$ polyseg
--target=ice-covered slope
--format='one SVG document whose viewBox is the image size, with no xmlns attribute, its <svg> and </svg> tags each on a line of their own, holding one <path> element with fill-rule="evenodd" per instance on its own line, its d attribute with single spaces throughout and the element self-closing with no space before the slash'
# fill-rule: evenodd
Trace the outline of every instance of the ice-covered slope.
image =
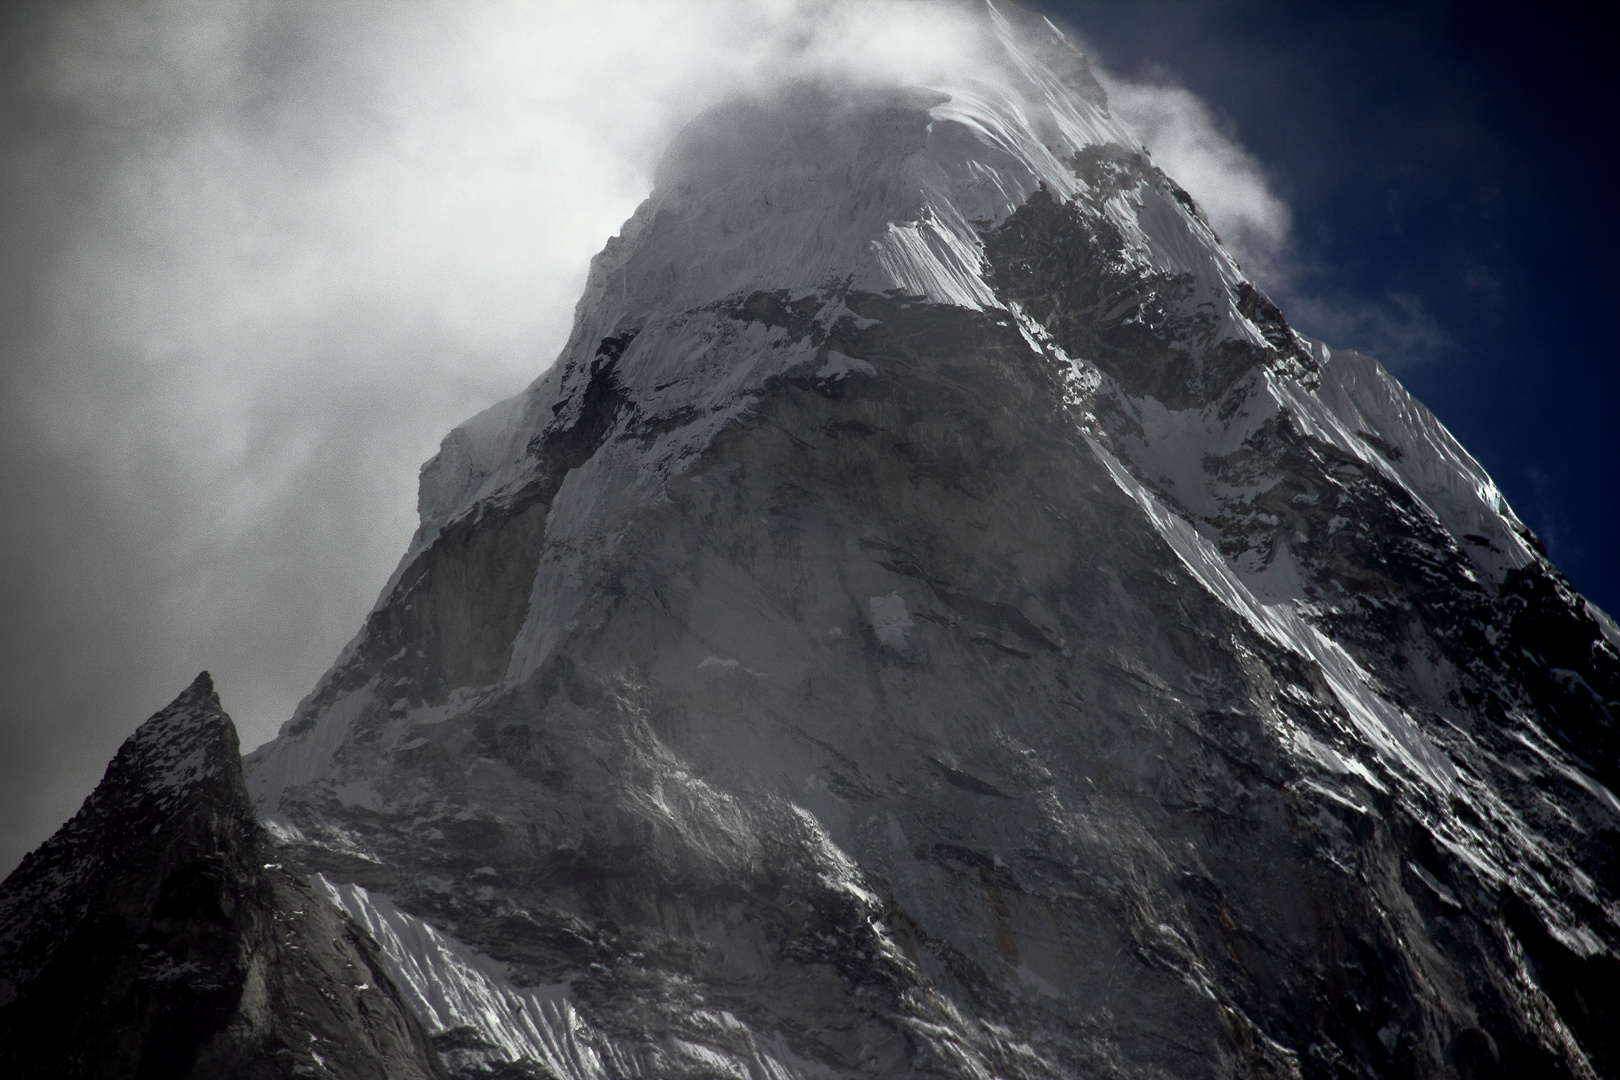
<svg viewBox="0 0 1620 1080">
<path fill-rule="evenodd" d="M 1612 623 L 1570 591 L 1466 451 L 1374 361 L 1300 338 L 1231 260 L 1195 205 L 1116 122 L 1079 55 L 1042 23 L 986 6 L 985 41 L 1003 57 L 996 72 L 924 89 L 819 85 L 729 105 L 695 124 L 669 152 L 655 191 L 594 263 L 568 347 L 532 388 L 454 431 L 422 473 L 422 526 L 362 632 L 280 735 L 247 762 L 255 803 L 296 864 L 373 933 L 450 1064 L 469 1073 L 506 1063 L 565 1076 L 1076 1075 L 1613 1075 L 1616 1017 L 1619 660 Z"/>
</svg>

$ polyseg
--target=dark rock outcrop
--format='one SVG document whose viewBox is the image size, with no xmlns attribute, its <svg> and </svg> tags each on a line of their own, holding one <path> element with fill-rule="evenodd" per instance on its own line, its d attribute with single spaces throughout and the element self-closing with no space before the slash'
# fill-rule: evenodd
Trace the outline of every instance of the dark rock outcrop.
<svg viewBox="0 0 1620 1080">
<path fill-rule="evenodd" d="M 0 1074 L 17 1078 L 139 1078 L 332 1076 L 424 1080 L 442 1074 L 424 1032 L 380 967 L 375 944 L 300 880 L 266 858 L 273 854 L 244 789 L 236 732 L 205 672 L 168 707 L 147 721 L 121 748 L 100 784 L 75 817 L 19 866 L 0 889 Z"/>
</svg>

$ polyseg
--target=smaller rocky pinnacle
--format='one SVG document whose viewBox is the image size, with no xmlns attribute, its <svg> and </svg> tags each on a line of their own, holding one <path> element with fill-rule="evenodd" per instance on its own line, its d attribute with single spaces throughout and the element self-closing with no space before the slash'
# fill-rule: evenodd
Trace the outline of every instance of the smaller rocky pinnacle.
<svg viewBox="0 0 1620 1080">
<path fill-rule="evenodd" d="M 442 1074 L 419 1023 L 410 1014 L 375 959 L 375 944 L 276 862 L 272 844 L 257 821 L 245 785 L 236 730 L 205 671 L 170 704 L 141 725 L 119 749 L 101 782 L 76 815 L 0 884 L 0 1077 L 276 1077 L 308 1074 L 324 1059 L 342 1076 L 417 1078 Z"/>
<path fill-rule="evenodd" d="M 161 812 L 171 809 L 202 786 L 222 784 L 228 789 L 240 770 L 240 746 L 234 724 L 223 710 L 209 673 L 204 670 L 172 703 L 142 724 L 117 752 L 92 802 L 106 789 L 130 800 L 120 807 L 121 811 Z"/>
<path fill-rule="evenodd" d="M 168 705 L 139 726 L 114 758 L 114 766 L 121 760 L 139 755 L 141 760 L 148 760 L 155 749 L 183 742 L 196 742 L 198 734 L 222 736 L 232 743 L 236 742 L 235 726 L 224 712 L 209 672 L 203 671 Z"/>
<path fill-rule="evenodd" d="M 257 829 L 241 775 L 238 737 L 205 670 L 168 706 L 143 723 L 120 747 L 95 790 L 76 813 L 56 834 L 26 857 L 0 887 L 0 1008 L 43 967 L 59 944 L 83 918 L 93 895 L 105 888 L 109 879 L 133 864 L 160 865 L 177 847 L 188 850 L 200 837 L 186 837 L 193 826 L 221 818 L 235 822 L 237 833 Z M 207 808 L 198 816 L 184 811 Z"/>
</svg>

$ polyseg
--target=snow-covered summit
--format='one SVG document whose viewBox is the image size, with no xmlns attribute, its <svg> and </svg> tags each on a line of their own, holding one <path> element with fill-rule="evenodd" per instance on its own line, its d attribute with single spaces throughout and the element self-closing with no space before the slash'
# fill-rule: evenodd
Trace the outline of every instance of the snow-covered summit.
<svg viewBox="0 0 1620 1080">
<path fill-rule="evenodd" d="M 528 479 L 527 444 L 540 431 L 575 419 L 572 406 L 602 341 L 656 327 L 686 330 L 677 346 L 628 345 L 616 362 L 616 383 L 644 409 L 667 415 L 736 398 L 799 359 L 788 350 L 754 364 L 712 363 L 712 331 L 693 324 L 695 314 L 762 293 L 809 306 L 824 321 L 841 317 L 835 297 L 852 291 L 909 297 L 976 310 L 1009 308 L 986 254 L 985 237 L 1040 191 L 1084 209 L 1112 235 L 1107 257 L 1119 274 L 1184 281 L 1173 306 L 1200 318 L 1205 348 L 1230 338 L 1266 347 L 1265 329 L 1248 316 L 1237 289 L 1244 277 L 1189 196 L 1151 165 L 1138 139 L 1108 110 L 1106 96 L 1079 53 L 1045 20 L 1012 21 L 988 3 L 983 28 L 988 65 L 967 76 L 924 87 L 812 83 L 730 101 L 691 123 L 664 155 L 654 191 L 593 261 L 569 342 L 554 367 L 521 397 L 498 405 L 447 436 L 440 457 L 424 466 L 419 543 L 477 499 Z"/>
<path fill-rule="evenodd" d="M 420 530 L 359 635 L 284 729 L 246 763 L 251 792 L 291 860 L 322 874 L 349 913 L 379 928 L 401 979 L 465 990 L 422 1007 L 429 1030 L 490 1067 L 526 1059 L 573 1075 L 1396 1075 L 1599 1074 L 1615 1057 L 1606 1016 L 1583 1011 L 1620 961 L 1620 891 L 1604 848 L 1620 826 L 1620 659 L 1609 623 L 1571 591 L 1465 449 L 1374 360 L 1305 339 L 1235 265 L 1193 201 L 1116 121 L 1078 54 L 1053 31 L 983 8 L 994 64 L 924 87 L 826 83 L 734 102 L 694 123 L 670 151 L 653 193 L 595 262 L 563 355 L 527 391 L 457 428 L 422 473 Z"/>
</svg>

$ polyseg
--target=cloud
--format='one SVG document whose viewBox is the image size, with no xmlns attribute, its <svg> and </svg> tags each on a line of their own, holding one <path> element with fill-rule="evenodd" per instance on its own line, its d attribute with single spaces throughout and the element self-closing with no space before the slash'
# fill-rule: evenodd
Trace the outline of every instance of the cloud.
<svg viewBox="0 0 1620 1080">
<path fill-rule="evenodd" d="M 589 260 L 649 190 L 658 156 L 679 126 L 724 97 L 814 75 L 927 84 L 982 62 L 971 7 L 888 0 L 593 0 L 589 2 L 314 0 L 35 0 L 0 18 L 0 438 L 0 565 L 0 867 L 8 866 L 76 809 L 120 741 L 206 666 L 250 747 L 270 737 L 360 624 L 413 529 L 416 469 L 452 426 L 538 376 L 564 342 Z M 1113 80 L 1112 100 L 1266 287 L 1287 286 L 1288 213 L 1260 166 L 1199 98 L 1165 80 Z"/>
<path fill-rule="evenodd" d="M 1205 101 L 1160 73 L 1141 82 L 1102 74 L 1111 109 L 1141 138 L 1156 163 L 1194 197 L 1229 250 L 1256 283 L 1267 289 L 1282 287 L 1288 278 L 1287 260 L 1291 243 L 1292 214 L 1286 202 L 1278 196 L 1263 164 L 1246 150 Z"/>
<path fill-rule="evenodd" d="M 1426 363 L 1453 343 L 1416 295 L 1393 290 L 1376 299 L 1335 290 L 1321 291 L 1322 269 L 1302 256 L 1293 231 L 1292 213 L 1266 166 L 1242 145 L 1235 130 L 1200 97 L 1176 83 L 1168 72 L 1152 70 L 1139 80 L 1120 77 L 1104 70 L 1097 72 L 1109 96 L 1110 109 L 1136 133 L 1160 167 L 1192 195 L 1244 272 L 1275 299 L 1295 328 L 1338 347 L 1355 348 L 1398 370 Z M 1501 288 L 1483 267 L 1469 276 L 1468 285 L 1494 296 Z"/>
<path fill-rule="evenodd" d="M 1453 345 L 1453 341 L 1416 294 L 1390 290 L 1377 300 L 1336 293 L 1323 297 L 1294 286 L 1284 294 L 1288 319 L 1303 331 L 1338 348 L 1352 348 L 1372 356 L 1397 374 L 1429 362 Z"/>
<path fill-rule="evenodd" d="M 595 0 L 588 2 L 313 0 L 60 0 L 10 6 L 0 20 L 0 354 L 0 597 L 9 616 L 0 646 L 0 868 L 74 811 L 123 737 L 207 666 L 250 747 L 271 736 L 358 627 L 413 530 L 416 469 L 453 425 L 539 375 L 564 342 L 589 260 L 647 193 L 660 152 L 680 125 L 725 96 L 811 75 L 921 83 L 971 62 L 976 44 L 963 10 L 892 0 Z"/>
</svg>

